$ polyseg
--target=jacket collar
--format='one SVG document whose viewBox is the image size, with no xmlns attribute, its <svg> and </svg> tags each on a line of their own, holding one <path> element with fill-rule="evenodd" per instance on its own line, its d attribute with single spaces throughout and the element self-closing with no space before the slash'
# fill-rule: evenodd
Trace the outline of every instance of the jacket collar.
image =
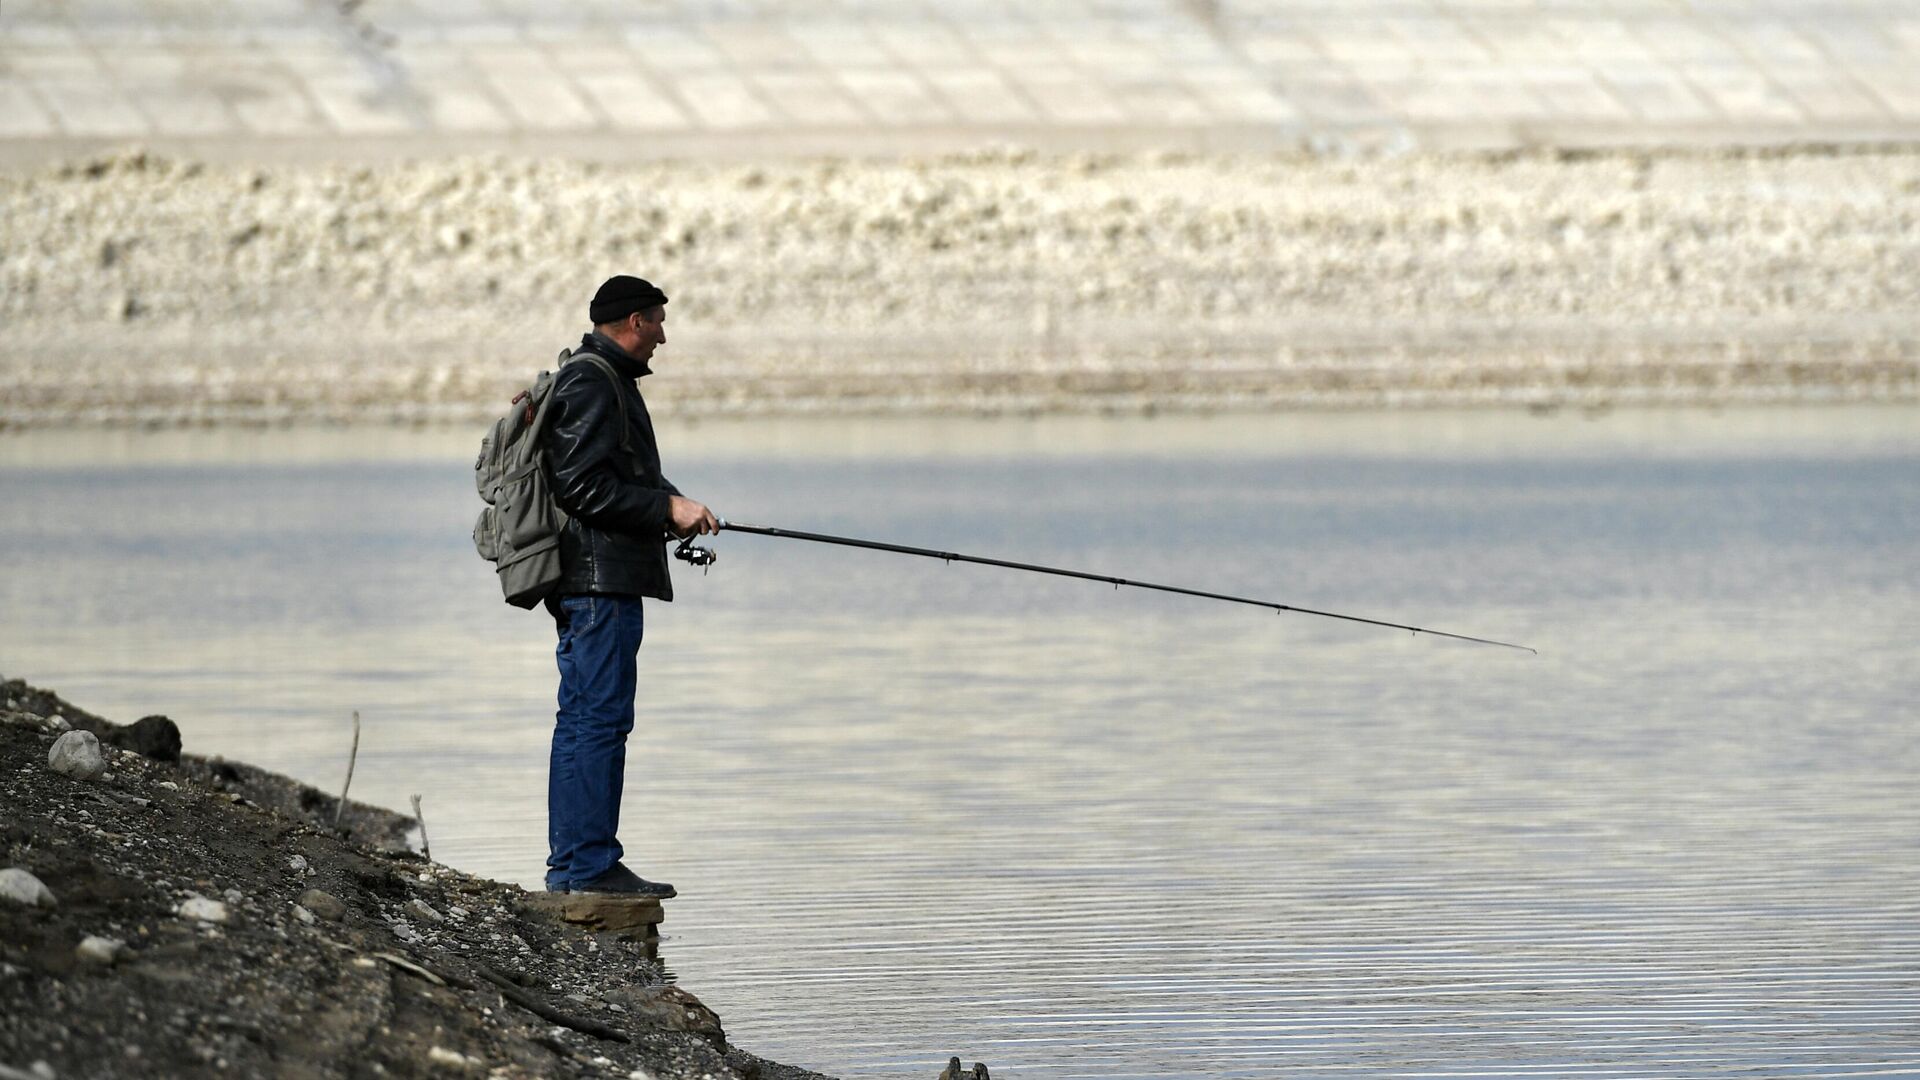
<svg viewBox="0 0 1920 1080">
<path fill-rule="evenodd" d="M 652 373 L 644 360 L 631 355 L 614 341 L 596 330 L 583 335 L 580 350 L 593 352 L 609 361 L 617 372 L 626 378 L 637 379 Z"/>
</svg>

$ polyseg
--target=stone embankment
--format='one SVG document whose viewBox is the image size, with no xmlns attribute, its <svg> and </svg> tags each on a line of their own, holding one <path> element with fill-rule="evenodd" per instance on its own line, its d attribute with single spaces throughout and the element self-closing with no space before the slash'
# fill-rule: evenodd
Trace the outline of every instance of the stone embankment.
<svg viewBox="0 0 1920 1080">
<path fill-rule="evenodd" d="M 1899 400 L 1920 398 L 1920 149 L 1840 149 L 1380 156 L 1049 158 L 1016 151 L 898 162 L 835 160 L 758 166 L 687 163 L 618 165 L 489 160 L 349 167 L 212 165 L 133 154 L 0 175 L 0 424 L 469 419 L 489 415 L 582 329 L 587 296 L 611 272 L 643 273 L 674 297 L 650 397 L 680 415 L 839 411 L 983 412 L 1412 405 Z"/>
<path fill-rule="evenodd" d="M 408 818 L 352 802 L 334 831 L 336 798 L 250 766 L 181 754 L 177 727 L 161 716 L 122 728 L 18 681 L 0 683 L 0 955 L 0 1078 L 247 1076 L 730 1077 L 745 1080 L 806 1080 L 819 1075 L 763 1061 L 728 1044 L 718 1018 L 691 994 L 666 982 L 653 956 L 657 901 L 638 914 L 596 910 L 591 899 L 557 912 L 515 887 L 468 877 L 406 848 Z"/>
</svg>

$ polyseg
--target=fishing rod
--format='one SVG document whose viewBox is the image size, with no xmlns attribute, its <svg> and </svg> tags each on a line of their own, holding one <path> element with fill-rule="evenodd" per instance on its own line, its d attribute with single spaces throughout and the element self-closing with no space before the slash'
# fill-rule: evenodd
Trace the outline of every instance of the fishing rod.
<svg viewBox="0 0 1920 1080">
<path fill-rule="evenodd" d="M 1524 645 L 1269 601 L 1035 564 L 1011 561 L 871 540 L 733 522 L 717 518 L 719 530 L 935 558 L 948 563 L 962 562 L 1106 583 L 1118 588 L 1124 586 L 1268 608 L 1278 612 L 1295 612 L 1452 639 L 1525 651 L 1537 655 L 1537 650 Z M 710 548 L 695 546 L 692 537 L 683 538 L 674 553 L 675 558 L 703 568 L 715 564 L 718 554 Z"/>
</svg>

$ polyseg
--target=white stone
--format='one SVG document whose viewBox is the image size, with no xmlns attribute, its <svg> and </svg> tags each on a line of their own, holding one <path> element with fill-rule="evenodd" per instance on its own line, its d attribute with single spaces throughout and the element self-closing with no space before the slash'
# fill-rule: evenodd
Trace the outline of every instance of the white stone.
<svg viewBox="0 0 1920 1080">
<path fill-rule="evenodd" d="M 211 923 L 225 923 L 230 919 L 229 909 L 225 903 L 195 894 L 180 903 L 176 909 L 177 913 L 183 917 Z"/>
<path fill-rule="evenodd" d="M 292 871 L 303 874 L 308 870 L 309 863 L 303 856 L 295 854 L 289 859 L 289 866 Z"/>
<path fill-rule="evenodd" d="M 409 903 L 411 909 L 430 921 L 438 923 L 447 921 L 443 915 L 423 900 L 416 898 Z"/>
<path fill-rule="evenodd" d="M 48 753 L 48 763 L 56 772 L 81 780 L 92 780 L 105 771 L 106 763 L 98 740 L 91 732 L 74 730 L 61 735 L 53 744 Z"/>
<path fill-rule="evenodd" d="M 465 1055 L 453 1050 L 436 1045 L 429 1050 L 429 1060 L 435 1064 L 446 1065 L 464 1069 L 483 1064 L 479 1059 Z"/>
<path fill-rule="evenodd" d="M 0 897 L 28 906 L 54 907 L 57 902 L 51 891 L 35 875 L 21 868 L 11 867 L 0 871 Z"/>
<path fill-rule="evenodd" d="M 63 715 L 57 714 L 53 714 L 47 718 L 47 726 L 56 732 L 65 732 L 71 730 L 72 726 Z"/>
<path fill-rule="evenodd" d="M 87 935 L 76 948 L 76 955 L 82 962 L 111 965 L 117 961 L 121 952 L 126 948 L 125 943 L 119 940 L 95 935 Z"/>
<path fill-rule="evenodd" d="M 306 925 L 315 925 L 318 920 L 316 915 L 306 908 L 296 903 L 290 905 L 293 915 L 297 920 Z"/>
</svg>

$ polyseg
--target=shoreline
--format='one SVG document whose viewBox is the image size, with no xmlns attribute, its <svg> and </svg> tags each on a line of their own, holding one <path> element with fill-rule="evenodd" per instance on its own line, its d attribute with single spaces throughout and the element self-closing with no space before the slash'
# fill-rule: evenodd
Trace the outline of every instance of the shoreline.
<svg viewBox="0 0 1920 1080">
<path fill-rule="evenodd" d="M 726 1042 L 720 1019 L 682 988 L 633 936 L 580 928 L 535 903 L 535 895 L 430 861 L 405 842 L 412 818 L 349 801 L 343 833 L 332 828 L 338 798 L 245 764 L 181 753 L 177 728 L 161 717 L 123 728 L 19 680 L 0 683 L 0 762 L 10 813 L 0 827 L 10 891 L 26 872 L 50 893 L 36 902 L 0 896 L 0 1063 L 34 1077 L 232 1075 L 356 1076 L 365 1074 L 691 1078 L 717 1076 L 748 1080 L 829 1080 L 821 1074 L 762 1060 Z M 93 732 L 105 772 L 65 775 L 49 765 L 49 747 L 71 732 Z"/>
</svg>

